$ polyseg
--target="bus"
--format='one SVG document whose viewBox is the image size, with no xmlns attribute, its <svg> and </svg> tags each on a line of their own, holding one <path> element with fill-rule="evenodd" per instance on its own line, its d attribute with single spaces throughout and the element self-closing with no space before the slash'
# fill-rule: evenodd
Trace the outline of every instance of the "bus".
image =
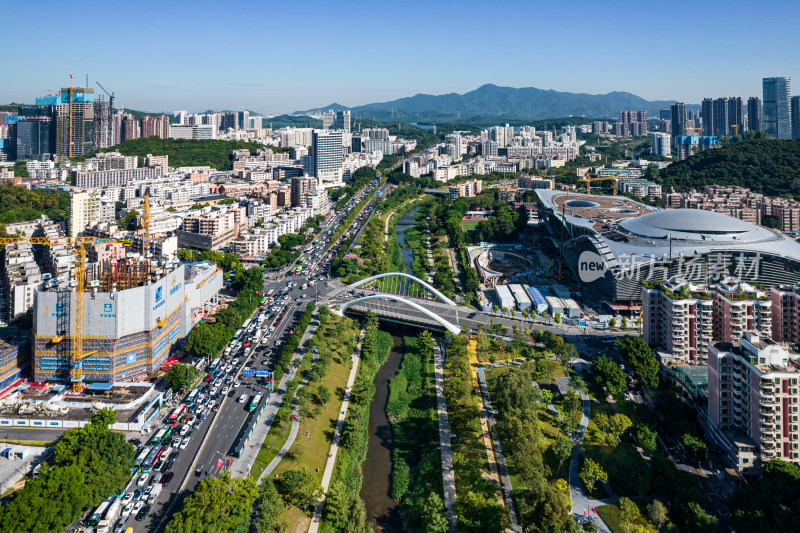
<svg viewBox="0 0 800 533">
<path fill-rule="evenodd" d="M 167 436 L 167 432 L 166 427 L 169 427 L 171 431 L 171 426 L 167 425 L 168 426 L 163 427 L 159 430 L 156 433 L 152 438 L 150 442 L 151 445 L 159 445 Z"/>
<path fill-rule="evenodd" d="M 88 526 L 95 526 L 99 523 L 110 504 L 110 500 L 106 500 L 101 503 L 95 511 L 95 512 L 91 514 L 87 522 Z"/>
<path fill-rule="evenodd" d="M 150 446 L 146 446 L 142 448 L 142 449 L 136 457 L 134 462 L 138 470 L 141 471 L 141 466 L 142 464 L 148 456 L 150 452 L 151 448 Z"/>
<path fill-rule="evenodd" d="M 299 266 L 300 265 L 303 265 L 305 261 L 305 258 L 302 256 L 301 256 L 298 261 Z"/>
<path fill-rule="evenodd" d="M 265 296 L 267 299 L 271 299 L 274 295 L 274 289 L 270 289 L 265 295 Z"/>
<path fill-rule="evenodd" d="M 221 362 L 221 358 L 219 357 L 218 357 L 211 362 L 207 368 L 207 372 L 211 374 L 215 374 L 218 369 Z"/>
<path fill-rule="evenodd" d="M 176 426 L 181 416 L 185 413 L 187 409 L 187 405 L 185 403 L 181 403 L 169 416 L 168 420 L 168 424 L 172 426 Z"/>
<path fill-rule="evenodd" d="M 259 307 L 262 308 L 265 306 L 268 299 L 266 296 L 261 299 Z"/>
<path fill-rule="evenodd" d="M 184 400 L 185 401 L 183 402 L 187 404 L 187 408 L 191 408 L 194 404 L 197 396 L 199 392 L 199 389 L 193 389 L 187 396 Z"/>
<path fill-rule="evenodd" d="M 147 457 L 142 463 L 140 467 L 140 472 L 144 473 L 148 473 L 152 471 L 152 466 L 156 463 L 163 453 L 164 449 L 163 444 L 158 446 L 153 446 L 150 451 Z"/>
<path fill-rule="evenodd" d="M 255 410 L 260 402 L 261 398 L 263 397 L 263 393 L 259 392 L 253 397 L 253 398 L 249 406 L 249 411 L 251 412 L 255 411 Z"/>
</svg>

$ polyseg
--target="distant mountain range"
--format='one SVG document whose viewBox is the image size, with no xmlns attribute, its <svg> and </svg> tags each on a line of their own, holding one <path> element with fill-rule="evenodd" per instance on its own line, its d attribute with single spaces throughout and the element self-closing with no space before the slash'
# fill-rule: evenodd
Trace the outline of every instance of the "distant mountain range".
<svg viewBox="0 0 800 533">
<path fill-rule="evenodd" d="M 491 84 L 486 84 L 472 91 L 462 94 L 453 93 L 441 95 L 420 94 L 391 101 L 364 105 L 350 108 L 352 116 L 380 120 L 395 120 L 428 122 L 433 121 L 447 122 L 480 118 L 502 117 L 507 119 L 532 120 L 561 117 L 580 116 L 595 118 L 616 118 L 621 110 L 646 110 L 649 117 L 659 118 L 659 110 L 668 108 L 674 101 L 649 101 L 631 93 L 618 91 L 600 95 L 545 90 L 532 87 L 524 88 L 501 87 Z M 334 103 L 329 106 L 295 112 L 299 115 L 318 113 L 331 109 L 340 110 L 349 108 Z M 687 105 L 687 108 L 700 108 L 696 105 Z"/>
</svg>

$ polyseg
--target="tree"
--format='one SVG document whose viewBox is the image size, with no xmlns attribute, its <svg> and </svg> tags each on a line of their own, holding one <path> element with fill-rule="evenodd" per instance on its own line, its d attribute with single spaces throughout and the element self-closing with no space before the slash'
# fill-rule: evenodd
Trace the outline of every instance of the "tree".
<svg viewBox="0 0 800 533">
<path fill-rule="evenodd" d="M 602 433 L 604 437 L 609 429 L 609 418 L 604 412 L 598 412 L 594 415 L 593 419 L 598 428 Z"/>
<path fill-rule="evenodd" d="M 606 482 L 608 479 L 608 475 L 600 464 L 589 458 L 586 458 L 581 467 L 579 473 L 579 477 L 586 487 L 589 493 L 594 493 L 595 485 L 599 482 Z"/>
<path fill-rule="evenodd" d="M 258 512 L 257 519 L 257 529 L 258 533 L 278 533 L 282 530 L 280 520 L 284 510 L 284 505 L 276 488 L 272 478 L 268 477 L 261 484 L 259 492 Z"/>
<path fill-rule="evenodd" d="M 553 443 L 550 448 L 558 464 L 558 473 L 560 473 L 564 463 L 570 459 L 572 453 L 573 443 L 567 436 L 560 432 L 556 439 Z"/>
<path fill-rule="evenodd" d="M 89 423 L 96 427 L 100 427 L 104 429 L 107 429 L 116 422 L 116 411 L 112 408 L 101 408 L 90 416 Z"/>
<path fill-rule="evenodd" d="M 698 462 L 704 462 L 708 460 L 708 448 L 705 442 L 701 439 L 687 433 L 681 436 L 682 443 L 686 446 Z"/>
<path fill-rule="evenodd" d="M 667 507 L 659 500 L 655 499 L 647 506 L 648 517 L 659 531 L 667 521 Z"/>
<path fill-rule="evenodd" d="M 616 321 L 613 317 L 608 323 L 609 327 L 614 328 L 616 327 Z"/>
<path fill-rule="evenodd" d="M 165 379 L 169 386 L 175 391 L 188 388 L 191 384 L 196 374 L 197 370 L 196 368 L 190 365 L 186 365 L 175 363 L 170 368 L 165 375 Z"/>
<path fill-rule="evenodd" d="M 625 375 L 621 367 L 606 356 L 602 355 L 594 360 L 592 364 L 592 372 L 596 380 L 600 385 L 604 386 L 610 395 L 617 399 L 621 398 L 627 386 Z"/>
<path fill-rule="evenodd" d="M 448 523 L 445 514 L 445 509 L 444 504 L 440 496 L 435 492 L 430 492 L 427 497 L 423 500 L 420 511 L 420 519 L 422 524 L 424 524 L 424 533 L 445 533 L 448 529 Z"/>
<path fill-rule="evenodd" d="M 287 502 L 298 507 L 305 508 L 310 505 L 319 498 L 322 492 L 320 484 L 308 470 L 302 468 L 298 470 L 288 470 L 283 473 L 280 479 L 280 491 Z"/>
<path fill-rule="evenodd" d="M 579 354 L 575 346 L 568 343 L 564 343 L 562 348 L 557 355 L 563 367 L 567 370 L 569 369 L 575 360 L 577 360 Z"/>
<path fill-rule="evenodd" d="M 560 312 L 556 312 L 554 316 L 554 321 L 558 324 L 560 324 L 562 319 L 562 315 Z"/>
<path fill-rule="evenodd" d="M 331 395 L 330 390 L 326 386 L 321 384 L 317 388 L 316 396 L 318 400 L 319 405 L 325 405 L 331 399 Z"/>
<path fill-rule="evenodd" d="M 185 500 L 183 506 L 166 527 L 166 533 L 193 533 L 232 532 L 244 522 L 249 523 L 253 505 L 258 495 L 258 488 L 254 478 L 231 478 L 228 473 L 223 473 L 221 478 L 210 477 L 199 481 L 194 490 Z"/>
<path fill-rule="evenodd" d="M 614 443 L 618 443 L 623 433 L 631 427 L 632 423 L 629 417 L 624 414 L 618 413 L 613 415 L 609 419 L 609 434 L 613 437 Z"/>
<path fill-rule="evenodd" d="M 642 424 L 637 426 L 636 436 L 642 449 L 646 454 L 651 455 L 656 451 L 657 445 L 657 436 L 656 432 L 649 428 L 647 425 Z"/>
<path fill-rule="evenodd" d="M 653 389 L 658 387 L 659 380 L 658 376 L 659 364 L 652 351 L 642 337 L 627 336 L 618 340 L 619 350 L 624 359 L 630 364 L 631 368 L 638 379 L 647 387 Z"/>
<path fill-rule="evenodd" d="M 792 531 L 797 529 L 797 517 L 800 512 L 800 465 L 780 460 L 771 460 L 763 467 L 760 478 L 737 487 L 728 499 L 728 504 L 736 531 L 747 533 L 764 533 L 780 531 Z"/>
<path fill-rule="evenodd" d="M 630 527 L 640 516 L 640 512 L 637 505 L 633 501 L 626 497 L 620 497 L 619 503 L 620 515 L 626 526 L 626 531 L 630 533 Z"/>
</svg>

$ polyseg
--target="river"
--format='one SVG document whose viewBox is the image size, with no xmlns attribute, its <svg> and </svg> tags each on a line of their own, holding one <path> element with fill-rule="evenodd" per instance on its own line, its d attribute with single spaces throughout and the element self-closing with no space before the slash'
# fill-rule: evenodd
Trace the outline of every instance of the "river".
<svg viewBox="0 0 800 533">
<path fill-rule="evenodd" d="M 398 373 L 403 354 L 402 335 L 406 328 L 382 323 L 381 330 L 392 332 L 394 344 L 387 361 L 378 371 L 374 379 L 376 391 L 370 406 L 368 449 L 365 461 L 362 466 L 363 480 L 360 495 L 365 504 L 368 519 L 379 533 L 399 533 L 403 532 L 399 511 L 399 505 L 392 497 L 392 469 L 393 433 L 386 411 L 389 388 L 389 383 Z"/>
<path fill-rule="evenodd" d="M 403 245 L 400 249 L 402 261 L 406 268 L 406 272 L 412 273 L 413 253 L 410 247 L 406 244 L 405 237 L 405 232 L 410 228 L 414 228 L 418 222 L 413 219 L 413 217 L 422 206 L 418 206 L 406 213 L 396 224 L 396 239 L 399 245 Z"/>
</svg>

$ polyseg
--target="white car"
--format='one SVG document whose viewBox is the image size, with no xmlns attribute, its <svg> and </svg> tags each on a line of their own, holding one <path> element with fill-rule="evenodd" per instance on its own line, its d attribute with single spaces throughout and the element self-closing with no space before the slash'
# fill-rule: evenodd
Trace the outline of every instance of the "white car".
<svg viewBox="0 0 800 533">
<path fill-rule="evenodd" d="M 216 400 L 211 400 L 206 407 L 209 411 L 210 410 L 216 405 Z"/>
<path fill-rule="evenodd" d="M 226 367 L 226 372 L 228 373 L 232 372 L 233 368 L 233 366 L 234 365 L 230 364 Z"/>
<path fill-rule="evenodd" d="M 181 442 L 181 438 L 179 437 L 177 437 L 173 439 L 171 445 L 172 448 L 178 448 Z"/>
<path fill-rule="evenodd" d="M 228 386 L 222 388 L 221 393 L 222 395 L 226 395 L 229 391 L 230 390 Z"/>
<path fill-rule="evenodd" d="M 245 403 L 245 402 L 247 399 L 247 394 L 243 394 L 239 397 L 238 402 L 239 403 Z"/>
<path fill-rule="evenodd" d="M 135 504 L 132 510 L 132 514 L 134 514 L 134 515 L 140 511 L 144 506 L 146 501 L 140 500 L 135 503 Z"/>
<path fill-rule="evenodd" d="M 233 388 L 239 388 L 241 384 L 241 381 L 237 380 L 233 385 Z"/>
<path fill-rule="evenodd" d="M 214 386 L 211 390 L 209 396 L 214 396 L 218 391 L 218 386 Z"/>
<path fill-rule="evenodd" d="M 187 421 L 186 425 L 189 426 L 193 424 L 196 420 L 196 416 L 192 415 Z"/>
<path fill-rule="evenodd" d="M 125 505 L 132 502 L 134 497 L 134 493 L 126 493 L 122 499 L 122 504 Z"/>
<path fill-rule="evenodd" d="M 275 326 L 271 326 L 270 325 L 269 332 L 274 332 L 275 330 Z"/>
<path fill-rule="evenodd" d="M 190 426 L 188 423 L 181 427 L 179 434 L 180 436 L 184 436 L 189 430 Z"/>
<path fill-rule="evenodd" d="M 190 439 L 187 437 L 182 440 L 180 445 L 179 447 L 181 450 L 185 450 L 187 446 Z"/>
<path fill-rule="evenodd" d="M 141 487 L 145 485 L 149 477 L 149 473 L 143 473 L 139 478 L 137 481 L 137 485 Z"/>
<path fill-rule="evenodd" d="M 121 513 L 123 517 L 126 517 L 130 515 L 134 506 L 134 502 L 130 502 L 126 504 Z"/>
</svg>

